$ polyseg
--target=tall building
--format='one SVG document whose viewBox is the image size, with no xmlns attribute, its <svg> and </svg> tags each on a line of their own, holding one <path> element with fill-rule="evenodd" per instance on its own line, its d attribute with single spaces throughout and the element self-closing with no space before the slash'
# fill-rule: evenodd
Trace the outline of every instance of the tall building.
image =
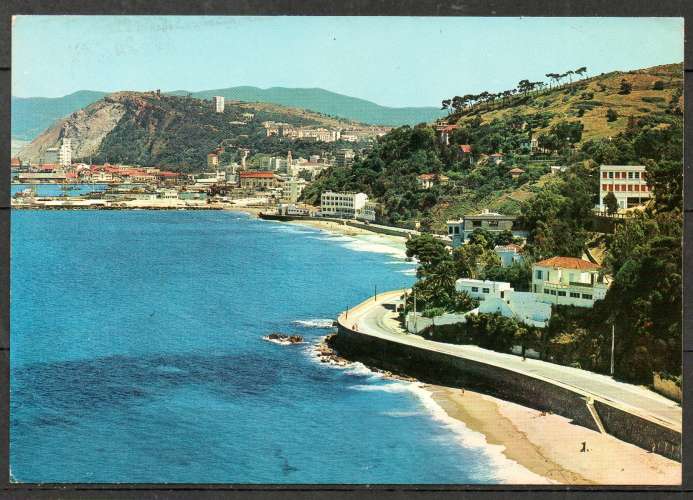
<svg viewBox="0 0 693 500">
<path fill-rule="evenodd" d="M 219 113 L 223 113 L 224 111 L 225 106 L 224 97 L 222 96 L 214 96 L 213 99 L 214 106 L 215 108 L 215 112 Z"/>
<path fill-rule="evenodd" d="M 646 181 L 646 170 L 645 166 L 639 165 L 627 165 L 623 166 L 611 165 L 600 165 L 600 172 L 599 210 L 604 211 L 606 208 L 604 202 L 604 198 L 610 191 L 615 195 L 619 209 L 623 209 L 635 206 L 641 205 L 651 197 L 650 189 Z"/>
<path fill-rule="evenodd" d="M 58 152 L 58 163 L 63 166 L 70 166 L 72 162 L 72 156 L 71 139 L 67 138 L 63 138 L 61 145 Z"/>
<path fill-rule="evenodd" d="M 352 166 L 355 155 L 353 149 L 340 149 L 336 154 L 336 166 L 343 167 Z"/>
<path fill-rule="evenodd" d="M 334 217 L 355 219 L 360 218 L 365 218 L 368 220 L 374 219 L 374 211 L 372 205 L 368 203 L 368 196 L 364 193 L 356 193 L 336 192 L 326 191 L 321 194 L 321 198 L 320 215 L 326 217 Z"/>
</svg>

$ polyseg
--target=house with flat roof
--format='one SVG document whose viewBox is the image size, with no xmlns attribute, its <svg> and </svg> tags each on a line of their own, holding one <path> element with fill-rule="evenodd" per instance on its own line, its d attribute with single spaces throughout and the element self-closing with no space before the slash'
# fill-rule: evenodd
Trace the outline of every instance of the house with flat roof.
<svg viewBox="0 0 693 500">
<path fill-rule="evenodd" d="M 604 197 L 610 192 L 615 195 L 619 209 L 624 209 L 642 205 L 648 201 L 651 196 L 651 192 L 646 180 L 646 167 L 642 165 L 600 165 L 599 211 L 605 211 Z"/>
<path fill-rule="evenodd" d="M 467 241 L 475 229 L 483 229 L 492 233 L 499 233 L 508 230 L 516 237 L 523 238 L 527 238 L 527 232 L 517 226 L 517 216 L 505 215 L 484 209 L 481 213 L 474 215 L 465 215 L 461 219 L 447 221 L 448 235 L 451 238 L 453 247 L 457 247 Z"/>
</svg>

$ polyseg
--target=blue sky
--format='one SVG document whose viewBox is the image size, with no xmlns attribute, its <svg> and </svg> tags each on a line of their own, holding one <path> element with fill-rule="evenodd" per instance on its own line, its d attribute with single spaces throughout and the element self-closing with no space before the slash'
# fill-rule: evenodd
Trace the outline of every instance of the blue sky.
<svg viewBox="0 0 693 500">
<path fill-rule="evenodd" d="M 392 106 L 438 106 L 442 98 L 487 90 L 495 91 L 513 88 L 520 79 L 542 80 L 545 74 L 588 66 L 588 75 L 683 61 L 683 20 L 671 18 L 480 18 L 286 17 L 60 16 L 17 16 L 13 23 L 13 95 L 23 97 L 35 96 L 58 97 L 79 90 L 203 90 L 243 85 L 263 87 L 318 87 Z"/>
</svg>

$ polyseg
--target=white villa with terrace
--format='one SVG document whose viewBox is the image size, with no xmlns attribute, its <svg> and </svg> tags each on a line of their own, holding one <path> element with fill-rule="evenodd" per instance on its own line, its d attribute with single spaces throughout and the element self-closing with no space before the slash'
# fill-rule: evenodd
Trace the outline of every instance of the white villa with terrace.
<svg viewBox="0 0 693 500">
<path fill-rule="evenodd" d="M 601 269 L 598 265 L 582 259 L 570 257 L 553 257 L 536 263 L 532 266 L 532 290 L 536 295 L 539 301 L 551 304 L 562 305 L 568 305 L 591 308 L 595 301 L 605 298 L 608 287 L 600 273 Z"/>
</svg>

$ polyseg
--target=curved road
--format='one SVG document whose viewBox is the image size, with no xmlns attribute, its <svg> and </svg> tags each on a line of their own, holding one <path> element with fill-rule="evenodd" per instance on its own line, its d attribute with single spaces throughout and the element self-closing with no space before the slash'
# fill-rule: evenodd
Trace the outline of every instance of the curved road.
<svg viewBox="0 0 693 500">
<path fill-rule="evenodd" d="M 680 432 L 682 427 L 682 411 L 680 405 L 645 388 L 616 381 L 607 376 L 583 370 L 528 358 L 524 362 L 520 356 L 496 352 L 470 345 L 456 345 L 427 340 L 418 335 L 409 334 L 400 325 L 394 307 L 400 300 L 403 290 L 381 293 L 376 298 L 372 297 L 350 310 L 340 315 L 338 321 L 346 327 L 365 334 L 425 349 L 448 354 L 500 367 L 567 387 L 587 397 L 604 400 L 624 410 L 638 415 Z"/>
</svg>

